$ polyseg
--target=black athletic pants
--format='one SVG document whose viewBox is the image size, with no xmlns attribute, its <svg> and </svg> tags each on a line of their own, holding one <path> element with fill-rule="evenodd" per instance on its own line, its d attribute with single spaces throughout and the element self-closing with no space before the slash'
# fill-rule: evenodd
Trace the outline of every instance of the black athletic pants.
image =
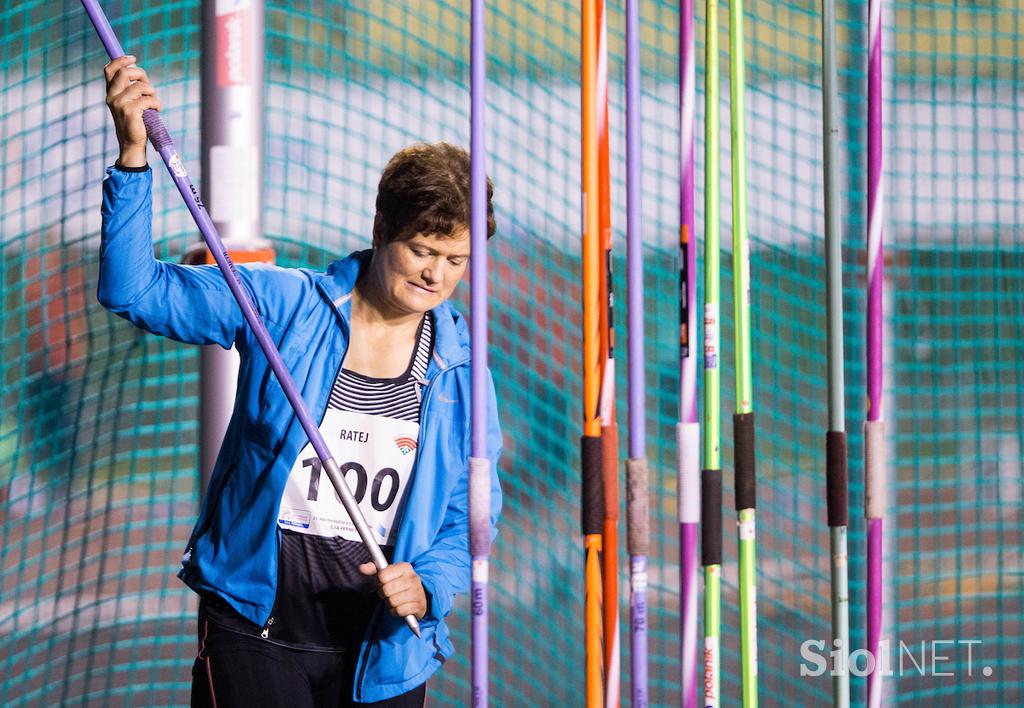
<svg viewBox="0 0 1024 708">
<path fill-rule="evenodd" d="M 354 703 L 351 699 L 356 657 L 347 653 L 332 653 L 295 650 L 251 636 L 229 631 L 201 617 L 199 623 L 199 652 L 193 666 L 191 702 L 192 708 L 339 708 L 353 706 L 371 706 L 379 708 L 424 708 L 426 694 L 425 684 L 397 697 L 376 703 Z"/>
</svg>

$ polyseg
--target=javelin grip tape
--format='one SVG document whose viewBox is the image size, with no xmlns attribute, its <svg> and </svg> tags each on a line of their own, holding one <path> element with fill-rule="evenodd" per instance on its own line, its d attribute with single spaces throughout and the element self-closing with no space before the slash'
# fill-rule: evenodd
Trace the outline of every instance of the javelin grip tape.
<svg viewBox="0 0 1024 708">
<path fill-rule="evenodd" d="M 848 526 L 848 463 L 847 440 L 845 431 L 828 431 L 826 441 L 826 473 L 827 511 L 828 527 Z"/>
<path fill-rule="evenodd" d="M 158 113 L 155 109 L 146 109 L 143 113 L 143 122 L 147 130 L 148 136 L 154 147 L 158 152 L 166 147 L 173 147 L 173 142 L 165 126 Z"/>
<path fill-rule="evenodd" d="M 632 556 L 649 556 L 650 542 L 648 468 L 646 458 L 631 458 L 626 460 L 627 480 L 627 539 L 628 553 Z"/>
<path fill-rule="evenodd" d="M 582 535 L 602 534 L 603 530 L 604 515 L 603 494 L 602 438 L 583 435 L 581 439 L 582 499 Z"/>
<path fill-rule="evenodd" d="M 700 496 L 699 492 L 700 458 L 700 444 L 699 423 L 677 423 L 676 429 L 677 451 L 677 510 L 680 523 L 700 523 Z"/>
<path fill-rule="evenodd" d="M 490 545 L 490 460 L 487 458 L 469 457 L 469 488 L 475 492 L 470 495 L 470 536 L 471 556 L 476 559 L 488 556 Z M 479 489 L 483 493 L 474 493 Z"/>
<path fill-rule="evenodd" d="M 865 444 L 865 518 L 870 519 L 879 519 L 885 516 L 887 503 L 885 449 L 885 433 L 883 420 L 866 421 L 864 426 Z"/>
<path fill-rule="evenodd" d="M 720 469 L 702 471 L 701 479 L 701 538 L 702 566 L 720 565 L 722 561 L 722 473 Z"/>
<path fill-rule="evenodd" d="M 603 503 L 605 519 L 619 519 L 619 497 L 617 480 L 618 470 L 617 466 L 618 460 L 618 426 L 614 421 L 602 427 L 602 461 L 604 488 Z"/>
<path fill-rule="evenodd" d="M 755 447 L 754 432 L 754 414 L 751 412 L 742 414 L 733 414 L 735 469 L 735 506 L 737 511 L 745 509 L 752 509 L 756 507 Z"/>
</svg>

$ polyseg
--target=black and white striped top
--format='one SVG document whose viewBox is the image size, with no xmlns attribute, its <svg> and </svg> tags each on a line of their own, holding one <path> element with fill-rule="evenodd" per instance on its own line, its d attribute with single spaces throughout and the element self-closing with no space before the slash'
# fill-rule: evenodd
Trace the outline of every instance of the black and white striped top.
<svg viewBox="0 0 1024 708">
<path fill-rule="evenodd" d="M 419 423 L 420 405 L 427 367 L 432 349 L 432 317 L 429 313 L 423 317 L 417 335 L 416 349 L 408 368 L 401 376 L 391 379 L 372 378 L 343 368 L 339 371 L 330 393 L 328 408 L 382 416 Z"/>
<path fill-rule="evenodd" d="M 358 651 L 369 620 L 379 602 L 375 579 L 359 574 L 358 565 L 371 559 L 362 543 L 344 539 L 302 534 L 284 528 L 280 532 L 278 568 L 278 591 L 270 623 L 262 628 L 254 625 L 217 597 L 204 597 L 203 614 L 211 621 L 230 631 L 260 637 L 267 641 L 292 648 L 316 651 Z M 332 387 L 327 407 L 353 412 L 383 416 L 419 423 L 420 406 L 428 363 L 432 352 L 434 323 L 429 312 L 421 321 L 414 353 L 406 373 L 394 379 L 377 379 L 341 368 Z M 385 557 L 391 560 L 394 547 L 381 546 Z"/>
</svg>

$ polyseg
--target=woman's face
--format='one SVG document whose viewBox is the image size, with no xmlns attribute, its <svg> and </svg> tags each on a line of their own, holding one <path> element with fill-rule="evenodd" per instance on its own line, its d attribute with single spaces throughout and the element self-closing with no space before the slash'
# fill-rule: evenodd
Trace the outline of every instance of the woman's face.
<svg viewBox="0 0 1024 708">
<path fill-rule="evenodd" d="M 469 229 L 464 227 L 444 237 L 418 234 L 406 240 L 394 241 L 375 249 L 373 264 L 382 293 L 389 307 L 402 314 L 422 314 L 434 308 L 449 298 L 466 271 L 470 253 Z"/>
</svg>

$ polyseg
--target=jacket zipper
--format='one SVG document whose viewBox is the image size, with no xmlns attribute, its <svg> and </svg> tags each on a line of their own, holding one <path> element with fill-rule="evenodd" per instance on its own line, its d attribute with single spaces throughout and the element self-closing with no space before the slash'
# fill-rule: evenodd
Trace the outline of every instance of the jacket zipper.
<svg viewBox="0 0 1024 708">
<path fill-rule="evenodd" d="M 212 520 L 213 512 L 210 510 L 215 510 L 219 504 L 221 496 L 229 478 L 237 470 L 238 462 L 232 462 L 227 468 L 223 474 L 218 477 L 218 484 L 215 490 L 211 488 L 207 490 L 207 497 L 213 492 L 216 496 L 208 507 L 207 505 L 207 512 L 202 520 L 202 526 L 196 529 L 191 536 L 187 545 L 185 555 L 188 556 L 188 565 L 192 565 L 192 553 L 194 552 L 195 544 L 204 533 L 208 530 Z"/>
<path fill-rule="evenodd" d="M 347 351 L 347 343 L 334 376 L 330 385 L 327 389 L 327 397 L 323 404 L 323 411 L 319 417 L 318 428 L 322 423 L 330 404 L 330 396 L 334 383 L 341 371 Z M 281 549 L 281 529 L 275 524 L 275 531 L 278 554 L 278 574 L 275 580 L 275 595 L 272 607 L 272 611 L 276 604 L 279 589 Z M 270 626 L 274 623 L 274 617 L 270 616 L 267 622 L 264 626 L 260 634 L 263 639 L 269 639 Z M 313 412 L 311 409 L 310 414 L 312 419 Z"/>
</svg>

